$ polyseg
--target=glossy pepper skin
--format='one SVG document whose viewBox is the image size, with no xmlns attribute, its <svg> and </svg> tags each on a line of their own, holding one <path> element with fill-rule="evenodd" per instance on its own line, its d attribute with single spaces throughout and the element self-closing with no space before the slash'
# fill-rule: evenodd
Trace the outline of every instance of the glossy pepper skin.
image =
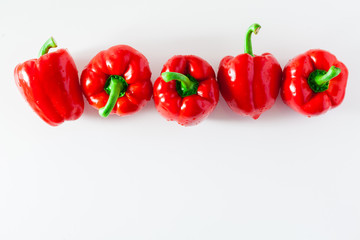
<svg viewBox="0 0 360 240">
<path fill-rule="evenodd" d="M 151 73 L 147 59 L 139 52 L 130 46 L 124 45 L 117 45 L 98 53 L 89 63 L 83 71 L 81 77 L 81 85 L 85 96 L 87 100 L 94 108 L 99 109 L 99 113 L 102 117 L 106 117 L 111 113 L 121 116 L 132 114 L 141 109 L 152 96 L 152 92 Z"/>
<path fill-rule="evenodd" d="M 283 101 L 289 106 L 300 113 L 310 117 L 324 113 L 330 109 L 340 105 L 344 98 L 348 75 L 348 71 L 345 65 L 341 62 L 332 54 L 326 51 L 318 49 L 311 50 L 299 55 L 288 62 L 284 69 L 283 80 L 281 94 Z"/>
<path fill-rule="evenodd" d="M 271 108 L 274 104 L 279 92 L 281 82 L 282 72 L 281 66 L 272 54 L 268 53 L 263 54 L 260 56 L 253 56 L 250 37 L 253 31 L 256 35 L 261 27 L 257 23 L 250 26 L 247 34 L 245 44 L 245 53 L 235 57 L 231 56 L 228 56 L 222 59 L 219 66 L 218 75 L 218 80 L 221 93 L 230 108 L 235 112 L 244 116 L 250 116 L 254 119 L 257 119 L 265 111 Z"/>
<path fill-rule="evenodd" d="M 52 36 L 43 46 L 40 52 L 38 59 L 32 59 L 20 64 L 15 67 L 14 75 L 16 84 L 20 92 L 35 112 L 47 123 L 52 126 L 56 126 L 67 120 L 73 120 L 77 119 L 82 115 L 84 108 L 84 103 L 79 82 L 78 72 L 74 61 L 66 49 L 59 49 L 54 52 L 48 53 L 49 49 L 57 46 Z"/>
<path fill-rule="evenodd" d="M 155 105 L 159 113 L 169 121 L 175 121 L 184 126 L 189 126 L 198 124 L 207 117 L 213 111 L 217 104 L 219 99 L 219 90 L 214 71 L 209 63 L 199 57 L 192 55 L 177 55 L 168 60 L 163 67 L 161 76 L 158 77 L 154 84 L 154 97 Z"/>
</svg>

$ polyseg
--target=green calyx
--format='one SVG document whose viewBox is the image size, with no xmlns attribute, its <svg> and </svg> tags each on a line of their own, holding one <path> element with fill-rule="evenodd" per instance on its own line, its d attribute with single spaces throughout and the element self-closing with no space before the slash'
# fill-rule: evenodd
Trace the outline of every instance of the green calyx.
<svg viewBox="0 0 360 240">
<path fill-rule="evenodd" d="M 314 71 L 309 75 L 308 79 L 308 83 L 310 87 L 313 91 L 317 93 L 326 91 L 329 87 L 329 83 L 331 79 L 335 78 L 337 76 L 341 73 L 341 69 L 334 66 L 332 66 L 328 71 L 320 70 L 318 69 Z"/>
<path fill-rule="evenodd" d="M 248 30 L 245 39 L 245 50 L 244 52 L 252 56 L 254 56 L 253 54 L 252 47 L 251 36 L 253 32 L 256 35 L 259 31 L 261 27 L 259 24 L 255 23 L 248 28 Z"/>
<path fill-rule="evenodd" d="M 176 89 L 178 93 L 181 97 L 184 97 L 196 94 L 199 86 L 199 82 L 193 77 L 190 75 L 185 75 L 180 73 L 172 72 L 163 72 L 161 76 L 165 82 L 169 82 L 175 80 L 176 82 Z"/>
<path fill-rule="evenodd" d="M 47 54 L 50 49 L 50 48 L 54 48 L 58 46 L 57 45 L 53 37 L 50 37 L 43 45 L 40 50 L 38 56 L 39 54 L 39 57 L 43 55 Z"/>
<path fill-rule="evenodd" d="M 117 99 L 124 96 L 126 92 L 128 85 L 123 77 L 116 75 L 112 75 L 110 76 L 109 76 L 105 84 L 104 89 L 109 96 L 108 100 L 105 106 L 104 107 L 99 109 L 99 115 L 103 117 L 107 117 L 110 114 L 114 107 L 117 101 Z"/>
</svg>

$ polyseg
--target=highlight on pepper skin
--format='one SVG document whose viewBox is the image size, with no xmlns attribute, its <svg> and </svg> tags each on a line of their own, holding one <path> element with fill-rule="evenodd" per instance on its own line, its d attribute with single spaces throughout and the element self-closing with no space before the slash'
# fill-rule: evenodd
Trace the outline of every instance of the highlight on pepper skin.
<svg viewBox="0 0 360 240">
<path fill-rule="evenodd" d="M 169 59 L 164 65 L 160 75 L 154 83 L 154 99 L 155 105 L 159 113 L 165 118 L 170 121 L 175 121 L 181 125 L 186 126 L 196 125 L 208 117 L 211 112 L 215 109 L 219 99 L 219 90 L 214 71 L 209 63 L 199 57 L 192 55 L 176 55 Z"/>
<path fill-rule="evenodd" d="M 49 49 L 58 47 L 51 36 L 44 44 L 40 50 L 38 59 L 32 59 L 17 65 L 14 72 L 15 82 L 20 92 L 38 116 L 47 123 L 52 126 L 57 126 L 65 121 L 78 119 L 82 114 L 84 110 L 84 103 L 80 86 L 77 68 L 73 59 L 66 49 L 59 49 L 54 52 L 49 53 Z"/>
<path fill-rule="evenodd" d="M 224 57 L 220 63 L 217 77 L 221 94 L 232 111 L 243 116 L 249 116 L 254 119 L 258 119 L 262 113 L 270 109 L 274 104 L 279 93 L 282 75 L 282 70 L 280 64 L 273 55 L 269 53 L 265 53 L 259 56 L 253 54 L 251 39 L 252 33 L 257 34 L 260 29 L 260 25 L 255 23 L 250 26 L 247 32 L 245 40 L 245 53 L 235 57 L 231 56 Z"/>
<path fill-rule="evenodd" d="M 142 109 L 152 96 L 152 92 L 151 73 L 148 61 L 145 56 L 135 49 L 126 45 L 117 45 L 98 53 L 89 63 L 83 71 L 81 77 L 81 84 L 83 92 L 90 105 L 99 110 L 99 116 L 106 117 L 110 114 L 115 114 L 122 116 L 133 114 Z"/>
</svg>

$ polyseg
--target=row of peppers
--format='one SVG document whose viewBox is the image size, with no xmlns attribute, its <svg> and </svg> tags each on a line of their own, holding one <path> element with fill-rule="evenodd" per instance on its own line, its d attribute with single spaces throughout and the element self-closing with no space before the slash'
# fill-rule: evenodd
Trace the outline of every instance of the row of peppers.
<svg viewBox="0 0 360 240">
<path fill-rule="evenodd" d="M 253 55 L 251 40 L 252 33 L 257 34 L 260 28 L 260 24 L 253 24 L 248 29 L 245 40 L 245 53 L 234 57 L 230 56 L 224 57 L 220 63 L 216 81 L 215 72 L 208 62 L 199 57 L 192 55 L 177 55 L 168 60 L 163 67 L 160 75 L 152 86 L 149 64 L 145 56 L 130 46 L 124 45 L 118 45 L 98 53 L 89 63 L 82 72 L 79 85 L 78 72 L 74 61 L 66 49 L 62 49 L 49 53 L 49 49 L 57 46 L 52 36 L 41 48 L 38 59 L 32 59 L 16 66 L 15 71 L 15 81 L 20 91 L 32 108 L 44 121 L 53 126 L 57 126 L 66 120 L 74 120 L 79 118 L 84 110 L 83 93 L 90 105 L 98 109 L 101 117 L 107 117 L 111 112 L 121 116 L 132 114 L 141 109 L 153 96 L 158 112 L 167 119 L 186 126 L 197 124 L 208 116 L 215 108 L 219 99 L 219 90 L 230 108 L 236 113 L 257 119 L 265 111 L 272 107 L 280 91 L 283 101 L 293 109 L 307 116 L 319 115 L 340 104 L 344 98 L 348 75 L 348 71 L 345 65 L 336 59 L 335 55 L 323 50 L 310 50 L 290 60 L 282 72 L 281 66 L 272 54 L 268 53 L 257 56 Z"/>
</svg>

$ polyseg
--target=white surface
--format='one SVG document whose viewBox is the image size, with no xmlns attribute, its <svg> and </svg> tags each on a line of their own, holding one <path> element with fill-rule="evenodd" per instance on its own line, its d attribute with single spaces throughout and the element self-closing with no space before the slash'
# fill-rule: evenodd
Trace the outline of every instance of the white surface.
<svg viewBox="0 0 360 240">
<path fill-rule="evenodd" d="M 98 1 L 94 3 L 87 1 L 18 1 L 2 0 L 0 4 L 0 100 L 1 104 L 0 143 L 0 239 L 5 240 L 154 239 L 158 240 L 213 239 L 279 240 L 360 239 L 360 159 L 359 146 L 360 122 L 359 25 L 358 5 L 356 1 L 235 1 Z M 256 120 L 238 116 L 231 112 L 222 98 L 212 115 L 197 127 L 186 128 L 164 120 L 156 111 L 152 101 L 140 112 L 130 117 L 101 119 L 95 110 L 86 105 L 85 113 L 78 121 L 68 122 L 56 128 L 46 125 L 35 115 L 22 98 L 14 83 L 13 70 L 16 64 L 37 56 L 38 49 L 49 36 L 54 36 L 59 46 L 68 48 L 75 60 L 80 73 L 91 58 L 99 51 L 117 44 L 129 44 L 143 53 L 149 59 L 154 81 L 167 59 L 176 54 L 195 54 L 209 61 L 216 71 L 222 57 L 242 53 L 245 30 L 255 21 L 263 25 L 260 32 L 253 40 L 254 53 L 272 52 L 283 67 L 289 59 L 311 48 L 323 48 L 333 53 L 347 65 L 350 73 L 346 97 L 342 105 L 322 116 L 308 119 L 285 106 L 279 97 L 274 107 Z"/>
</svg>

